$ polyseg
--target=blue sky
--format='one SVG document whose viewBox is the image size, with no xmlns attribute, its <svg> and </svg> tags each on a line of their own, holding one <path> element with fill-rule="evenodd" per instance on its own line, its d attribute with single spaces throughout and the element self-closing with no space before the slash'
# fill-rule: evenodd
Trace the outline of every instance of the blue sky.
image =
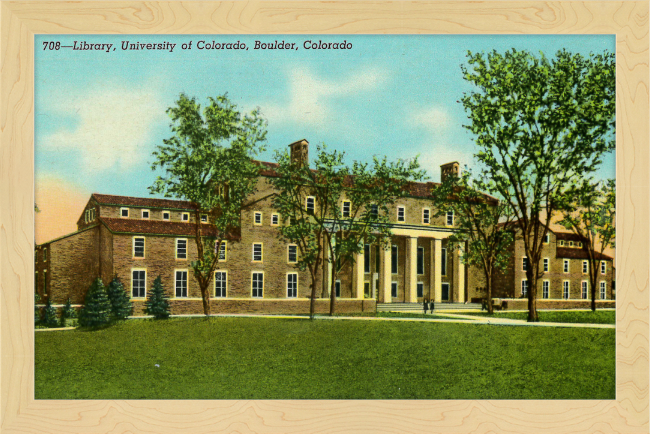
<svg viewBox="0 0 650 434">
<path fill-rule="evenodd" d="M 228 35 L 206 36 L 37 35 L 35 39 L 35 155 L 36 189 L 45 182 L 63 181 L 82 194 L 96 192 L 122 195 L 145 196 L 156 175 L 150 168 L 152 151 L 170 134 L 166 110 L 182 91 L 204 103 L 207 97 L 226 93 L 244 111 L 259 106 L 268 121 L 268 151 L 261 158 L 272 161 L 273 150 L 282 149 L 295 140 L 305 138 L 314 146 L 322 141 L 332 148 L 345 151 L 349 161 L 370 159 L 375 154 L 393 159 L 418 156 L 432 181 L 439 180 L 439 165 L 453 160 L 470 166 L 475 152 L 471 136 L 462 126 L 468 120 L 458 99 L 471 88 L 461 77 L 460 69 L 467 51 L 503 51 L 513 48 L 552 55 L 561 48 L 585 54 L 615 49 L 615 36 L 572 35 L 550 36 L 486 36 L 376 35 L 268 36 Z M 53 40 L 69 46 L 76 42 L 113 43 L 116 51 L 42 50 L 43 42 Z M 174 51 L 121 51 L 121 41 L 152 43 L 172 42 L 177 44 Z M 248 51 L 198 50 L 195 44 L 201 41 L 244 42 L 250 47 Z M 305 50 L 302 43 L 307 40 L 352 43 L 351 50 Z M 269 42 L 277 40 L 297 43 L 299 50 L 253 50 L 254 40 Z M 614 154 L 607 156 L 598 176 L 615 177 Z M 192 50 L 181 50 L 181 44 L 191 41 Z"/>
</svg>

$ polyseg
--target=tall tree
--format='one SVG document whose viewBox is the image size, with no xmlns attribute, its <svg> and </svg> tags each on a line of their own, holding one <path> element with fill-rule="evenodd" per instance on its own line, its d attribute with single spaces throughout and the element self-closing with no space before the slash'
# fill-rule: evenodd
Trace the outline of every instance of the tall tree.
<svg viewBox="0 0 650 434">
<path fill-rule="evenodd" d="M 172 137 L 163 141 L 153 154 L 155 160 L 152 166 L 153 171 L 159 168 L 165 172 L 149 188 L 151 193 L 187 200 L 195 204 L 195 240 L 198 258 L 192 264 L 194 275 L 199 284 L 205 316 L 210 314 L 210 283 L 220 256 L 221 246 L 241 225 L 241 211 L 246 198 L 255 191 L 259 167 L 251 159 L 265 148 L 267 122 L 260 115 L 259 108 L 243 115 L 225 94 L 208 100 L 207 106 L 203 110 L 197 100 L 181 94 L 175 105 L 167 109 L 171 122 Z M 208 225 L 201 223 L 201 214 L 207 214 Z"/>
<path fill-rule="evenodd" d="M 423 178 L 424 172 L 420 170 L 418 160 L 390 162 L 385 159 L 374 158 L 372 165 L 355 161 L 350 167 L 344 163 L 344 152 L 330 151 L 323 145 L 317 147 L 314 171 L 304 162 L 292 160 L 287 152 L 276 154 L 278 177 L 271 180 L 278 193 L 273 198 L 274 206 L 289 223 L 280 227 L 280 234 L 283 239 L 297 245 L 300 253 L 297 264 L 300 269 L 308 269 L 311 276 L 311 294 L 310 317 L 314 316 L 317 274 L 324 261 L 332 264 L 330 278 L 330 316 L 335 313 L 336 300 L 335 281 L 341 270 L 355 261 L 355 256 L 364 250 L 364 244 L 378 244 L 388 248 L 391 235 L 388 207 L 401 197 L 408 193 L 407 187 L 409 182 Z"/>
<path fill-rule="evenodd" d="M 465 127 L 475 135 L 479 150 L 476 156 L 485 169 L 481 176 L 494 180 L 497 190 L 516 218 L 530 265 L 526 272 L 528 283 L 528 321 L 538 321 L 536 305 L 537 289 L 543 240 L 554 214 L 562 208 L 571 185 L 595 172 L 601 164 L 603 155 L 614 150 L 615 92 L 615 61 L 613 53 L 591 54 L 587 57 L 561 50 L 551 59 L 512 49 L 502 54 L 496 52 L 468 54 L 468 65 L 461 66 L 465 80 L 478 88 L 463 95 L 462 102 L 471 122 Z"/>
<path fill-rule="evenodd" d="M 494 190 L 494 186 L 491 180 L 473 178 L 471 171 L 466 170 L 459 176 L 447 176 L 441 184 L 432 190 L 432 200 L 437 210 L 436 215 L 443 215 L 449 211 L 453 211 L 455 218 L 456 232 L 448 238 L 448 249 L 463 249 L 462 261 L 467 265 L 478 267 L 483 270 L 486 286 L 488 313 L 493 314 L 492 298 L 495 273 L 504 271 L 511 257 L 511 248 L 514 238 L 510 225 L 512 218 L 512 212 L 506 203 L 484 193 Z"/>
<path fill-rule="evenodd" d="M 558 222 L 563 226 L 578 235 L 583 241 L 588 258 L 588 272 L 590 283 L 591 307 L 592 311 L 596 310 L 596 298 L 597 280 L 600 268 L 600 264 L 605 250 L 611 247 L 615 247 L 615 180 L 611 179 L 604 182 L 591 182 L 586 180 L 575 186 L 570 195 L 571 199 L 563 212 L 563 218 Z"/>
</svg>

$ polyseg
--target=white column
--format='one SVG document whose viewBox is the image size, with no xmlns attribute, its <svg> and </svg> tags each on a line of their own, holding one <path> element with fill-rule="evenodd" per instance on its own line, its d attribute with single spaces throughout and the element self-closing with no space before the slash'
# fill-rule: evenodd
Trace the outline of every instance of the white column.
<svg viewBox="0 0 650 434">
<path fill-rule="evenodd" d="M 406 302 L 410 302 L 412 303 L 417 302 L 417 237 L 408 237 L 406 240 L 406 265 L 405 263 L 406 285 L 405 291 L 406 297 Z"/>
<path fill-rule="evenodd" d="M 458 302 L 465 303 L 465 266 L 462 260 L 463 252 L 462 247 L 458 249 L 457 258 L 458 263 L 457 270 L 457 292 L 458 296 L 457 298 Z"/>
<path fill-rule="evenodd" d="M 392 303 L 391 290 L 391 250 L 389 245 L 388 249 L 380 248 L 380 266 L 379 285 L 381 294 L 383 294 L 383 303 Z"/>
<path fill-rule="evenodd" d="M 355 260 L 353 268 L 353 297 L 359 299 L 364 299 L 364 261 L 365 257 L 363 249 L 361 252 L 355 255 Z"/>
<path fill-rule="evenodd" d="M 431 261 L 434 269 L 433 278 L 433 284 L 434 300 L 437 304 L 442 301 L 441 296 L 441 281 L 442 273 L 441 275 L 442 267 L 442 239 L 434 239 L 432 242 L 432 247 L 433 256 Z"/>
</svg>

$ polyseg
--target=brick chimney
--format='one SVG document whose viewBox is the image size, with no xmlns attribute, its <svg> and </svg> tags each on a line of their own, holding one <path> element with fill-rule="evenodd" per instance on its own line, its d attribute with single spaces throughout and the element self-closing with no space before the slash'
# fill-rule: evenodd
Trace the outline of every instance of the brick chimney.
<svg viewBox="0 0 650 434">
<path fill-rule="evenodd" d="M 297 163 L 301 166 L 309 166 L 309 155 L 308 157 L 309 149 L 309 144 L 306 139 L 302 139 L 293 143 L 289 145 L 290 149 L 290 155 L 292 163 Z"/>
<path fill-rule="evenodd" d="M 460 166 L 458 162 L 450 162 L 440 166 L 441 170 L 441 182 L 444 182 L 449 176 L 453 176 L 460 177 Z"/>
</svg>

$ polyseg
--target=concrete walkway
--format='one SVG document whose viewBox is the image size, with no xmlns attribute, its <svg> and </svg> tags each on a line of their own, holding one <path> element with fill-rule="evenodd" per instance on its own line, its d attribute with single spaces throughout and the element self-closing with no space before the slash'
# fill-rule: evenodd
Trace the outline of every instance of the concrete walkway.
<svg viewBox="0 0 650 434">
<path fill-rule="evenodd" d="M 524 320 L 458 314 L 454 313 L 435 313 L 436 316 L 443 316 L 447 318 L 440 318 L 378 317 L 336 316 L 332 317 L 324 315 L 316 315 L 315 320 L 350 320 L 373 321 L 402 321 L 415 322 L 448 323 L 479 324 L 486 325 L 511 326 L 538 327 L 557 327 L 580 328 L 615 329 L 615 324 L 560 323 L 542 322 L 530 323 Z M 304 320 L 309 319 L 309 315 L 279 315 L 257 314 L 211 314 L 210 317 L 236 317 L 259 318 L 294 319 L 300 319 Z M 196 318 L 205 317 L 205 315 L 199 314 L 191 315 L 170 315 L 171 318 Z M 75 330 L 74 326 L 65 328 L 35 329 L 35 331 L 52 331 Z M 132 316 L 128 319 L 150 319 L 154 316 Z"/>
</svg>

